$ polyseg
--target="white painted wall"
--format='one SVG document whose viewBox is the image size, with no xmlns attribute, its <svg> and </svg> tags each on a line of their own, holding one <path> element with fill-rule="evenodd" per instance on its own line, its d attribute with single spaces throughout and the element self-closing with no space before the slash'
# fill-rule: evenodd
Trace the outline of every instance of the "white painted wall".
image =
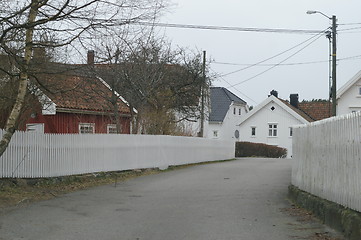
<svg viewBox="0 0 361 240">
<path fill-rule="evenodd" d="M 159 168 L 164 169 L 171 165 L 178 165 L 210 161 L 222 160 L 234 158 L 235 148 L 234 142 L 191 137 L 160 136 L 150 135 L 93 134 L 42 134 L 31 132 L 16 132 L 13 137 L 8 148 L 0 158 L 0 178 L 11 177 L 32 178 L 61 176 L 106 171 L 116 171 L 143 168 Z M 3 132 L 0 128 L 0 139 L 2 136 Z"/>
<path fill-rule="evenodd" d="M 355 210 L 361 212 L 361 199 L 360 195 L 361 191 L 361 130 L 360 126 L 361 120 L 361 112 L 358 112 L 327 119 L 298 127 L 294 129 L 293 146 L 292 184 L 301 189 L 324 199 L 335 202 L 344 206 Z"/>
<path fill-rule="evenodd" d="M 361 84 L 361 79 L 360 79 L 350 87 L 345 93 L 341 95 L 337 102 L 337 115 L 341 115 L 350 113 L 354 111 L 361 111 L 361 96 L 360 92 Z"/>
<path fill-rule="evenodd" d="M 263 143 L 280 147 L 287 148 L 288 152 L 287 158 L 292 156 L 292 138 L 290 135 L 290 129 L 292 126 L 302 124 L 302 122 L 283 109 L 281 106 L 274 102 L 270 102 L 252 116 L 246 120 L 239 126 L 240 134 L 240 141 L 245 141 L 259 143 Z M 269 123 L 277 124 L 278 133 L 276 137 L 269 137 Z M 254 136 L 251 135 L 251 131 L 252 127 L 256 127 L 256 135 Z M 276 108 L 272 111 L 271 109 L 272 107 Z M 247 114 L 251 114 L 253 110 L 252 110 Z"/>
<path fill-rule="evenodd" d="M 235 137 L 235 130 L 239 130 L 237 125 L 239 124 L 241 117 L 247 113 L 248 109 L 246 105 L 242 104 L 237 104 L 231 103 L 228 110 L 223 122 L 212 123 L 208 121 L 209 119 L 209 113 L 207 112 L 205 113 L 204 132 L 204 138 L 212 139 L 216 139 L 229 141 L 230 140 L 235 142 L 240 140 Z M 200 130 L 200 121 L 199 119 L 193 122 L 189 121 L 182 121 L 178 124 L 186 133 L 190 133 L 189 135 L 195 137 Z M 217 132 L 217 136 L 214 135 L 215 130 Z M 234 114 L 234 107 L 236 110 L 236 114 Z M 177 116 L 179 120 L 182 116 Z"/>
<path fill-rule="evenodd" d="M 238 104 L 232 103 L 229 107 L 228 111 L 222 123 L 208 123 L 208 127 L 207 128 L 208 130 L 207 137 L 213 139 L 227 140 L 231 140 L 235 142 L 240 140 L 235 137 L 235 131 L 240 129 L 236 126 L 240 123 L 242 116 L 246 114 L 248 110 L 246 105 L 242 104 Z M 218 137 L 214 136 L 214 131 L 218 131 Z M 235 108 L 235 113 L 234 111 Z"/>
</svg>

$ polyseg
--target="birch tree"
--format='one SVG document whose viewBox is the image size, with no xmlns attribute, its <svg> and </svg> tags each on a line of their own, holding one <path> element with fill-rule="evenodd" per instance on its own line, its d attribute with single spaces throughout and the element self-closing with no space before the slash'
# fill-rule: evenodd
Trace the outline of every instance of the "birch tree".
<svg viewBox="0 0 361 240">
<path fill-rule="evenodd" d="M 155 19 L 166 6 L 165 0 L 1 0 L 0 5 L 0 54 L 7 56 L 14 62 L 14 66 L 9 69 L 0 66 L 0 71 L 8 76 L 4 81 L 17 81 L 17 94 L 4 128 L 4 133 L 0 142 L 0 156 L 3 154 L 9 144 L 14 133 L 23 107 L 28 84 L 31 78 L 40 67 L 34 68 L 32 61 L 33 48 L 41 47 L 59 49 L 63 59 L 69 61 L 79 58 L 79 53 L 97 43 L 99 39 L 103 40 L 112 35 L 119 32 L 129 31 L 130 28 L 125 28 L 128 24 L 143 20 Z"/>
</svg>

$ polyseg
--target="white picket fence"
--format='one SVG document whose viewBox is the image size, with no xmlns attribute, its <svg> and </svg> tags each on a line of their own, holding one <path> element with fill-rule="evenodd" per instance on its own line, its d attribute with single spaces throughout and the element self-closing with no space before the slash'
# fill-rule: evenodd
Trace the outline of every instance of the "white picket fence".
<svg viewBox="0 0 361 240">
<path fill-rule="evenodd" d="M 355 210 L 361 212 L 361 113 L 353 113 L 348 115 L 332 118 L 302 126 L 294 128 L 293 145 L 293 157 L 292 184 L 303 190 L 325 199 L 335 202 L 344 206 Z"/>
<path fill-rule="evenodd" d="M 179 165 L 210 161 L 230 159 L 234 157 L 235 147 L 233 142 L 199 138 L 167 136 L 100 134 L 85 134 L 81 135 L 77 134 L 40 134 L 28 132 L 16 132 L 8 148 L 0 159 L 0 178 L 30 178 L 53 177 L 107 171 L 115 171 L 144 168 L 159 168 L 164 169 L 171 165 Z M 0 138 L 3 133 L 0 129 Z"/>
</svg>

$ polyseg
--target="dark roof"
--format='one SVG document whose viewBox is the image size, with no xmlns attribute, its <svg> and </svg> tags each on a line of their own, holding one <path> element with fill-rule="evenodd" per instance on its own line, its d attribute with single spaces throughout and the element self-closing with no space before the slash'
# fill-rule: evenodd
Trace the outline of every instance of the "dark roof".
<svg viewBox="0 0 361 240">
<path fill-rule="evenodd" d="M 210 91 L 211 111 L 209 117 L 209 121 L 218 122 L 223 122 L 225 116 L 232 102 L 239 104 L 247 104 L 246 102 L 225 88 L 221 87 L 212 87 L 211 86 Z"/>
</svg>

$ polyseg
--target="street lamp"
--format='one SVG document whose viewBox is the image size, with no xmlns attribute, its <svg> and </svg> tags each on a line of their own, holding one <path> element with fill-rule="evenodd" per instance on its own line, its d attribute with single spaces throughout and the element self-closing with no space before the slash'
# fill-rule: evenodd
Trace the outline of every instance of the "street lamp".
<svg viewBox="0 0 361 240">
<path fill-rule="evenodd" d="M 336 108 L 337 104 L 336 93 L 336 60 L 337 62 L 336 53 L 337 49 L 336 44 L 336 36 L 337 32 L 336 29 L 337 25 L 336 24 L 337 20 L 335 15 L 332 15 L 332 17 L 330 17 L 323 13 L 319 11 L 316 11 L 310 10 L 306 12 L 308 13 L 306 14 L 314 14 L 318 13 L 331 20 L 332 22 L 332 86 L 331 90 L 332 100 L 332 116 L 336 116 Z"/>
</svg>

